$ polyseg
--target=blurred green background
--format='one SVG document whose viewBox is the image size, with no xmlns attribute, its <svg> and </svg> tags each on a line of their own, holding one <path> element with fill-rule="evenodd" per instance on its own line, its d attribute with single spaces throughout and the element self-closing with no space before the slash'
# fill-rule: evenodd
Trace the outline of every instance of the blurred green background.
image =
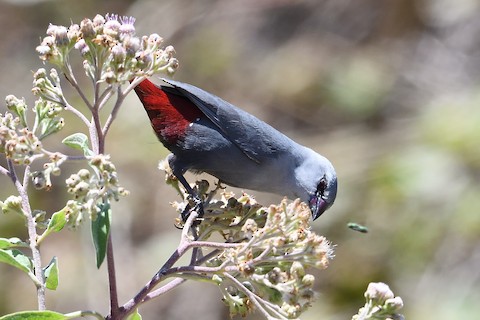
<svg viewBox="0 0 480 320">
<path fill-rule="evenodd" d="M 301 319 L 350 319 L 364 303 L 363 293 L 370 281 L 384 281 L 405 301 L 404 315 L 409 319 L 477 319 L 480 312 L 480 135 L 480 2 L 475 0 L 356 0 L 297 0 L 206 0 L 198 1 L 176 0 L 97 0 L 69 1 L 2 0 L 0 6 L 0 96 L 11 94 L 25 97 L 31 106 L 34 100 L 31 94 L 32 71 L 42 66 L 35 50 L 49 23 L 66 25 L 109 12 L 137 17 L 137 34 L 158 33 L 174 46 L 181 65 L 174 79 L 195 84 L 251 112 L 300 142 L 322 153 L 334 163 L 339 177 L 339 191 L 336 204 L 312 226 L 336 245 L 336 256 L 327 270 L 316 273 L 319 295 L 317 301 Z M 107 149 L 117 166 L 122 184 L 132 193 L 114 206 L 114 241 L 121 303 L 131 298 L 156 270 L 176 246 L 180 231 L 173 227 L 175 212 L 168 204 L 179 197 L 163 183 L 163 174 L 155 167 L 168 153 L 157 141 L 138 100 L 132 95 L 121 111 L 107 142 Z M 48 308 L 62 312 L 88 308 L 108 313 L 108 288 L 105 268 L 96 269 L 87 226 L 76 232 L 63 232 L 54 236 L 42 246 L 44 264 L 55 254 L 60 260 L 60 287 L 47 295 Z M 147 304 L 140 310 L 145 319 L 228 319 L 228 311 L 222 304 L 218 290 L 209 284 L 187 283 L 163 297 Z M 0 264 L 0 314 L 36 307 L 34 286 L 20 271 Z M 34 207 L 52 212 L 62 207 L 67 194 L 58 187 L 49 192 L 33 192 Z M 17 217 L 1 215 L 0 237 L 25 235 L 24 227 Z M 82 129 L 71 117 L 67 117 L 67 129 L 47 142 L 53 149 L 66 134 Z M 366 225 L 371 232 L 362 235 L 345 227 L 350 220 Z M 4 176 L 1 180 L 0 199 L 14 192 L 10 183 Z M 279 202 L 279 197 L 255 193 L 260 203 Z M 76 169 L 75 163 L 64 166 L 60 182 Z M 247 319 L 260 319 L 258 314 Z"/>
</svg>

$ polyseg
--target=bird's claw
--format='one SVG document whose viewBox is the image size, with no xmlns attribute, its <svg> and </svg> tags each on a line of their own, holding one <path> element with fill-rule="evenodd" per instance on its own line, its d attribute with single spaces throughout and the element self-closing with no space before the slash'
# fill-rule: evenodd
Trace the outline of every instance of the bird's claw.
<svg viewBox="0 0 480 320">
<path fill-rule="evenodd" d="M 189 216 L 192 211 L 196 211 L 198 214 L 197 222 L 200 218 L 202 218 L 204 214 L 203 201 L 197 196 L 193 196 L 188 200 L 191 200 L 187 206 L 185 208 L 181 214 L 182 220 L 185 223 Z"/>
</svg>

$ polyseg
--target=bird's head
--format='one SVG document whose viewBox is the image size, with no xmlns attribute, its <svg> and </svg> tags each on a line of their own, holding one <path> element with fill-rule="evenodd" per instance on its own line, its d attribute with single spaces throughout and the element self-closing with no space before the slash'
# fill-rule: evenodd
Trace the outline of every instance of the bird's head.
<svg viewBox="0 0 480 320">
<path fill-rule="evenodd" d="M 317 219 L 319 216 L 332 206 L 336 198 L 337 192 L 337 177 L 333 166 L 328 159 L 309 149 L 308 150 L 307 155 L 304 159 L 303 163 L 296 169 L 296 178 L 298 182 L 302 187 L 302 194 L 297 195 L 303 200 L 308 203 L 312 213 L 313 220 Z"/>
</svg>

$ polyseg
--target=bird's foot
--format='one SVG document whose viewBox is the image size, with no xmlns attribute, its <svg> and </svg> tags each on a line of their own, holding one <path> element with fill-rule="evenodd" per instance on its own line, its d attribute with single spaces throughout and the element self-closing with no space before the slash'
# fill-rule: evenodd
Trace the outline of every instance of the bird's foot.
<svg viewBox="0 0 480 320">
<path fill-rule="evenodd" d="M 195 195 L 189 199 L 189 203 L 185 208 L 181 214 L 182 220 L 185 223 L 189 216 L 192 211 L 196 211 L 198 213 L 198 217 L 196 221 L 195 220 L 194 225 L 198 225 L 200 223 L 200 219 L 203 217 L 204 213 L 204 209 L 202 200 L 197 196 Z"/>
</svg>

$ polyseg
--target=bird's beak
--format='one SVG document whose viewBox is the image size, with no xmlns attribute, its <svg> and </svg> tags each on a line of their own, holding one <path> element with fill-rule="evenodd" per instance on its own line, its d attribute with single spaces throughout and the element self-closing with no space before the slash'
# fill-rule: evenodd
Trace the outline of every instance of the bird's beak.
<svg viewBox="0 0 480 320">
<path fill-rule="evenodd" d="M 309 205 L 312 212 L 313 220 L 314 220 L 321 216 L 331 205 L 331 203 L 327 202 L 327 200 L 322 198 L 321 196 L 315 196 L 317 195 L 313 196 L 312 196 L 309 202 Z"/>
<path fill-rule="evenodd" d="M 321 216 L 326 210 L 332 206 L 336 198 L 337 190 L 337 181 L 338 180 L 334 179 L 323 192 L 318 192 L 310 197 L 309 204 L 310 208 L 312 212 L 313 220 L 314 220 Z"/>
</svg>

